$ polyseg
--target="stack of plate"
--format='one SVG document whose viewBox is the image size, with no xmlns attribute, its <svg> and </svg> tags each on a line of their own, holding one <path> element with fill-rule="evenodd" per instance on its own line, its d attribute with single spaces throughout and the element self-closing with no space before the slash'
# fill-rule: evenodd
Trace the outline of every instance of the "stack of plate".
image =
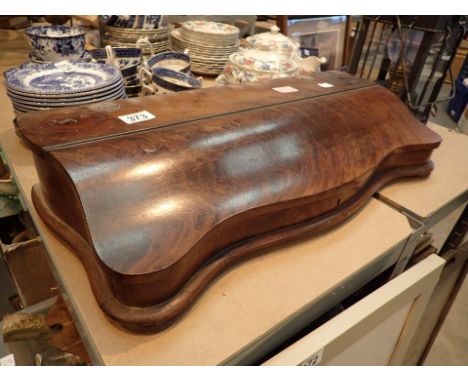
<svg viewBox="0 0 468 382">
<path fill-rule="evenodd" d="M 139 29 L 119 28 L 106 25 L 102 23 L 100 24 L 101 32 L 101 46 L 109 45 L 116 47 L 141 48 L 144 55 L 150 55 L 169 50 L 169 27 L 161 27 L 154 29 Z M 143 45 L 136 44 L 140 40 L 146 40 L 150 42 Z"/>
<path fill-rule="evenodd" d="M 121 72 L 117 68 L 104 64 L 73 61 L 64 61 L 50 64 L 35 64 L 31 63 L 25 64 L 18 68 L 11 69 L 4 73 L 7 91 L 16 112 L 27 112 L 72 106 L 82 105 L 104 101 L 126 98 Z"/>
<path fill-rule="evenodd" d="M 182 24 L 181 28 L 172 31 L 171 36 L 171 46 L 173 50 L 182 52 L 188 49 L 189 54 L 192 60 L 192 71 L 201 74 L 215 75 L 221 73 L 228 60 L 229 55 L 236 52 L 239 48 L 239 29 L 231 25 L 221 23 L 205 21 L 189 21 Z"/>
</svg>

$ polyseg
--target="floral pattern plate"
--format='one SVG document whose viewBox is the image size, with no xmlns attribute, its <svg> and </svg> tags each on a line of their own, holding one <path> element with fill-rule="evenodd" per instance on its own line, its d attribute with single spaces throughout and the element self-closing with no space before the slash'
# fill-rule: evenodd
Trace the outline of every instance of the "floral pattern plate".
<svg viewBox="0 0 468 382">
<path fill-rule="evenodd" d="M 7 88 L 27 93 L 46 94 L 65 94 L 85 92 L 107 87 L 122 80 L 122 75 L 118 69 L 108 65 L 96 63 L 90 63 L 71 61 L 65 61 L 49 64 L 26 64 L 19 68 L 12 69 L 4 73 Z"/>
<path fill-rule="evenodd" d="M 231 25 L 222 23 L 206 21 L 189 21 L 182 23 L 182 28 L 190 31 L 195 32 L 206 34 L 225 35 L 234 35 L 238 36 L 240 32 L 239 28 Z"/>
</svg>

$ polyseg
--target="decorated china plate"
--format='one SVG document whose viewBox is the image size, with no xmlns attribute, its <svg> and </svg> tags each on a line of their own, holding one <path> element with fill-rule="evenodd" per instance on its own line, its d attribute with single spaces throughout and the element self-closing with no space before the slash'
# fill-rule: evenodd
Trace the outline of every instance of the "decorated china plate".
<svg viewBox="0 0 468 382">
<path fill-rule="evenodd" d="M 189 33 L 181 31 L 180 30 L 180 35 L 184 40 L 189 41 L 196 44 L 212 45 L 223 46 L 228 46 L 236 44 L 237 41 L 239 41 L 237 37 L 232 37 L 228 39 L 208 38 L 199 37 L 199 36 Z"/>
<path fill-rule="evenodd" d="M 189 49 L 188 54 L 191 58 L 197 58 L 197 57 L 204 60 L 213 61 L 226 60 L 232 53 L 225 54 L 221 55 L 222 54 L 216 55 L 212 54 L 212 55 L 195 51 Z M 185 51 L 185 49 L 182 49 L 176 46 L 171 47 L 176 51 L 181 52 Z"/>
<path fill-rule="evenodd" d="M 85 92 L 103 88 L 111 85 L 122 80 L 122 76 L 119 70 L 114 67 L 105 64 L 80 62 L 74 61 L 62 61 L 62 62 L 43 64 L 26 64 L 19 68 L 11 69 L 5 73 L 5 80 L 8 88 L 22 92 L 42 94 L 65 94 Z"/>
<path fill-rule="evenodd" d="M 119 88 L 123 86 L 123 78 L 121 80 L 106 87 L 95 89 L 91 91 L 86 91 L 74 93 L 50 94 L 45 94 L 26 92 L 22 92 L 12 88 L 7 89 L 8 93 L 15 96 L 24 97 L 30 99 L 39 99 L 55 101 L 58 100 L 67 100 L 79 98 L 92 96 L 110 92 Z"/>
<path fill-rule="evenodd" d="M 225 44 L 217 43 L 211 40 L 202 40 L 198 39 L 197 41 L 190 41 L 185 38 L 181 33 L 180 28 L 172 31 L 171 34 L 171 38 L 177 40 L 181 43 L 188 45 L 193 45 L 201 47 L 210 48 L 217 48 L 222 50 L 225 49 L 234 48 L 239 46 L 239 40 L 235 40 L 232 44 Z M 211 43 L 208 41 L 212 41 Z"/>
<path fill-rule="evenodd" d="M 191 52 L 195 52 L 210 56 L 213 55 L 219 55 L 223 56 L 232 54 L 238 50 L 238 47 L 237 47 L 230 49 L 222 50 L 218 50 L 206 48 L 201 48 L 196 46 L 180 44 L 173 41 L 172 46 L 181 50 L 183 50 L 187 49 Z"/>
<path fill-rule="evenodd" d="M 68 104 L 47 107 L 39 106 L 29 106 L 21 105 L 13 102 L 13 106 L 15 110 L 22 112 L 30 112 L 46 110 L 54 109 L 64 107 L 73 106 Z M 99 102 L 111 101 L 128 98 L 125 92 L 123 92 L 122 95 L 118 96 L 118 97 L 101 100 L 90 101 L 86 103 L 80 104 L 81 105 L 89 104 Z"/>
<path fill-rule="evenodd" d="M 7 91 L 8 97 L 14 102 L 23 103 L 27 104 L 28 103 L 33 104 L 38 103 L 42 103 L 50 105 L 61 104 L 71 104 L 75 102 L 89 102 L 89 100 L 98 99 L 102 99 L 107 98 L 116 94 L 121 93 L 124 89 L 123 83 L 119 85 L 119 86 L 104 92 L 92 94 L 90 94 L 84 97 L 66 98 L 52 98 L 30 97 L 26 97 Z"/>
<path fill-rule="evenodd" d="M 228 61 L 228 57 L 227 57 L 223 59 L 214 60 L 212 59 L 206 59 L 202 57 L 192 56 L 192 61 L 196 63 L 200 63 L 213 64 L 223 65 Z"/>
<path fill-rule="evenodd" d="M 201 33 L 205 34 L 224 35 L 234 35 L 238 36 L 240 31 L 237 27 L 227 24 L 217 22 L 205 21 L 189 21 L 182 23 L 182 28 L 189 31 Z"/>
<path fill-rule="evenodd" d="M 40 103 L 27 103 L 13 102 L 15 107 L 19 107 L 25 109 L 45 109 L 65 107 L 86 105 L 88 104 L 100 102 L 113 100 L 122 99 L 125 94 L 124 89 L 117 94 L 103 98 L 95 99 L 91 99 L 87 101 L 78 102 L 70 103 L 52 104 Z"/>
</svg>

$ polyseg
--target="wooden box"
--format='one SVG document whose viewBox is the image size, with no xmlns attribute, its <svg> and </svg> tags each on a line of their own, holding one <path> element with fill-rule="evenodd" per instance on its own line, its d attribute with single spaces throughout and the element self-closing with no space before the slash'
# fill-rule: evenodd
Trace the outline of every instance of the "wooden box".
<svg viewBox="0 0 468 382">
<path fill-rule="evenodd" d="M 184 312 L 214 276 L 236 262 L 255 255 L 255 251 L 333 226 L 353 214 L 384 184 L 400 177 L 428 175 L 432 171 L 431 152 L 440 144 L 440 137 L 416 120 L 396 96 L 378 85 L 338 72 L 326 72 L 307 78 L 291 78 L 95 104 L 87 106 L 33 113 L 19 116 L 16 123 L 18 133 L 32 150 L 41 183 L 33 188 L 33 201 L 40 215 L 71 247 L 83 262 L 99 305 L 114 321 L 131 330 L 160 330 Z"/>
</svg>

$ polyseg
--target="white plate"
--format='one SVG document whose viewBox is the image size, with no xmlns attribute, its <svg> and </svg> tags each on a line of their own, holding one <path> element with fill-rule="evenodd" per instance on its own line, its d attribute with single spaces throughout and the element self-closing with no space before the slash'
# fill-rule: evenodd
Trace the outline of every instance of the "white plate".
<svg viewBox="0 0 468 382">
<path fill-rule="evenodd" d="M 182 45 L 195 46 L 201 48 L 199 49 L 220 50 L 229 50 L 236 49 L 240 46 L 238 42 L 234 44 L 221 44 L 219 43 L 200 40 L 196 41 L 190 41 L 180 38 L 176 34 L 171 36 L 171 41 L 174 41 Z"/>
<path fill-rule="evenodd" d="M 189 51 L 194 52 L 195 52 L 206 55 L 229 55 L 238 51 L 238 48 L 235 48 L 223 50 L 217 50 L 213 49 L 201 48 L 197 46 L 191 45 L 180 44 L 174 41 L 172 41 L 172 47 L 175 47 L 179 49 L 189 49 Z"/>
<path fill-rule="evenodd" d="M 213 43 L 215 44 L 210 43 L 205 40 L 189 41 L 183 38 L 180 33 L 180 28 L 176 29 L 171 32 L 171 38 L 177 40 L 182 43 L 185 44 L 205 47 L 208 48 L 221 48 L 221 49 L 237 47 L 239 46 L 239 41 L 238 39 L 235 43 L 227 44 L 221 44 Z"/>
</svg>

